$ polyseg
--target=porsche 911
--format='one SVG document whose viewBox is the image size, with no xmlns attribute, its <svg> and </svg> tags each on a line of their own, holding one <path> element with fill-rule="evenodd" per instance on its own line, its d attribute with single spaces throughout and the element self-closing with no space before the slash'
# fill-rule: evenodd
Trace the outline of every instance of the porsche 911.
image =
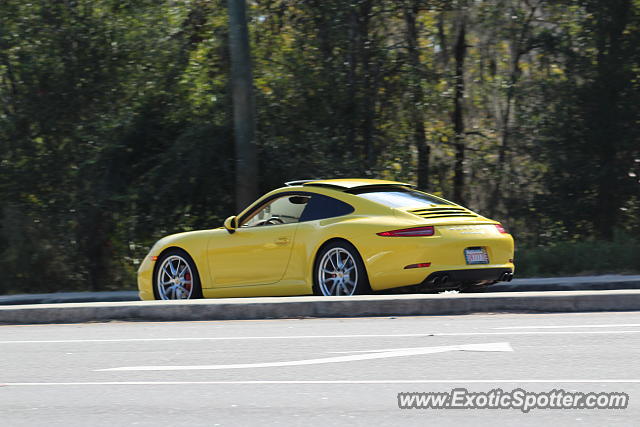
<svg viewBox="0 0 640 427">
<path fill-rule="evenodd" d="M 138 284 L 141 300 L 174 300 L 202 298 L 306 295 L 347 296 L 402 288 L 426 290 L 456 289 L 474 290 L 499 281 L 510 281 L 514 272 L 514 240 L 501 224 L 445 199 L 417 190 L 410 184 L 392 181 L 367 179 L 328 179 L 288 182 L 285 187 L 267 193 L 240 213 L 225 220 L 222 227 L 170 235 L 158 241 L 141 263 L 138 272 Z"/>
</svg>

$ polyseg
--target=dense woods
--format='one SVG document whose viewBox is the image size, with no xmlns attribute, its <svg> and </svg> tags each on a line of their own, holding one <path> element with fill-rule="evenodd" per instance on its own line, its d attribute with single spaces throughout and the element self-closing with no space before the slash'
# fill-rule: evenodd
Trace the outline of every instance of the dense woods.
<svg viewBox="0 0 640 427">
<path fill-rule="evenodd" d="M 602 254 L 625 254 L 597 268 L 601 270 L 640 271 L 640 0 L 248 0 L 247 7 L 255 104 L 255 139 L 258 150 L 258 172 L 244 178 L 262 192 L 281 186 L 286 180 L 319 177 L 376 177 L 414 182 L 421 189 L 448 198 L 504 222 L 517 240 L 517 260 L 536 253 L 536 274 L 579 273 L 602 260 Z M 228 11 L 225 0 L 3 0 L 0 4 L 0 240 L 0 293 L 73 289 L 105 290 L 134 286 L 136 265 L 156 239 L 167 233 L 220 226 L 223 219 L 236 211 L 235 156 Z M 583 258 L 571 272 L 559 256 Z M 562 250 L 554 257 L 541 256 L 556 247 Z"/>
</svg>

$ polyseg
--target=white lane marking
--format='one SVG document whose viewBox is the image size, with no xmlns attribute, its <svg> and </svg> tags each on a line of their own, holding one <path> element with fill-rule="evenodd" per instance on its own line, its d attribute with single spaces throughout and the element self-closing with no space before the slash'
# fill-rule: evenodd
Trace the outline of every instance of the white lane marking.
<svg viewBox="0 0 640 427">
<path fill-rule="evenodd" d="M 154 338 L 91 339 L 52 340 L 12 340 L 0 341 L 0 344 L 24 344 L 35 343 L 39 344 L 46 343 L 89 343 L 132 342 L 193 341 L 201 341 L 210 340 L 214 341 L 221 340 L 254 340 L 287 339 L 313 339 L 336 338 L 365 338 L 388 337 L 418 337 L 430 335 L 427 333 L 420 334 L 414 333 L 412 334 L 365 334 L 343 335 L 306 335 L 298 336 L 294 335 L 290 336 L 253 336 L 205 337 L 176 337 Z"/>
<path fill-rule="evenodd" d="M 516 326 L 502 327 L 490 328 L 496 330 L 522 329 L 555 329 L 578 328 L 596 328 L 619 327 L 636 327 L 640 326 L 640 324 L 607 324 L 567 325 L 553 325 L 531 326 Z"/>
<path fill-rule="evenodd" d="M 497 343 L 471 344 L 461 345 L 413 348 L 384 350 L 374 353 L 311 359 L 276 362 L 238 364 L 206 365 L 188 365 L 166 366 L 137 366 L 100 369 L 94 371 L 171 371 L 204 370 L 245 369 L 254 368 L 277 367 L 323 364 L 387 358 L 408 356 L 439 353 L 453 351 L 507 352 L 513 350 L 507 341 Z"/>
<path fill-rule="evenodd" d="M 104 385 L 265 385 L 290 384 L 294 385 L 301 384 L 412 384 L 486 384 L 509 383 L 515 384 L 530 383 L 584 383 L 588 384 L 609 383 L 635 384 L 640 383 L 640 379 L 439 379 L 435 380 L 293 380 L 289 380 L 217 381 L 116 381 L 94 382 L 39 382 L 27 383 L 23 382 L 7 383 L 0 383 L 0 391 L 2 386 L 81 386 Z"/>
<path fill-rule="evenodd" d="M 10 340 L 0 341 L 0 344 L 35 344 L 58 343 L 109 343 L 132 342 L 154 342 L 177 341 L 215 341 L 258 340 L 318 339 L 351 338 L 384 338 L 421 337 L 458 336 L 494 336 L 517 335 L 568 335 L 591 334 L 629 334 L 640 333 L 640 330 L 614 330 L 610 331 L 521 331 L 487 332 L 433 333 L 428 332 L 412 334 L 370 334 L 336 335 L 275 336 L 217 337 L 183 337 L 149 338 L 109 339 L 83 339 L 61 340 Z"/>
<path fill-rule="evenodd" d="M 407 347 L 403 348 L 386 349 L 368 350 L 362 350 L 340 351 L 329 351 L 325 353 L 334 354 L 342 354 L 365 353 L 378 353 L 396 351 L 417 350 L 421 348 L 422 347 Z M 513 351 L 513 349 L 509 350 L 506 351 Z"/>
</svg>

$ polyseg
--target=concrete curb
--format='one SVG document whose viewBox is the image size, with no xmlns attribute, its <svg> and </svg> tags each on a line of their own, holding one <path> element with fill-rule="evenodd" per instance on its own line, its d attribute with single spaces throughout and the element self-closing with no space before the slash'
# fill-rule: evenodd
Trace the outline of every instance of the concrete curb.
<svg viewBox="0 0 640 427">
<path fill-rule="evenodd" d="M 313 317 L 409 316 L 422 315 L 449 315 L 496 312 L 582 312 L 605 311 L 640 311 L 640 290 L 619 290 L 615 291 L 597 291 L 519 292 L 480 294 L 397 295 L 393 296 L 380 295 L 347 297 L 295 297 L 168 301 L 125 302 L 70 304 L 46 304 L 0 307 L 0 323 L 12 324 L 65 323 L 120 321 L 167 321 L 267 319 Z"/>
<path fill-rule="evenodd" d="M 69 303 L 96 302 L 139 301 L 138 291 L 111 291 L 109 292 L 64 292 L 41 294 L 32 294 L 6 295 L 0 296 L 0 306 L 5 305 L 40 304 Z"/>
<path fill-rule="evenodd" d="M 501 282 L 487 287 L 481 290 L 485 293 L 504 292 L 574 291 L 609 290 L 632 289 L 640 289 L 640 275 L 600 275 L 594 276 L 516 279 L 511 282 Z M 7 305 L 38 304 L 98 302 L 139 301 L 138 291 L 112 291 L 110 292 L 64 292 L 40 294 L 0 295 L 0 306 Z M 389 296 L 394 293 L 384 293 Z"/>
<path fill-rule="evenodd" d="M 509 291 L 522 292 L 555 291 L 572 291 L 605 290 L 640 289 L 640 276 L 636 275 L 601 275 L 597 276 L 558 277 L 548 278 L 539 278 L 515 279 L 511 282 L 502 282 L 485 287 L 485 292 L 505 292 Z"/>
</svg>

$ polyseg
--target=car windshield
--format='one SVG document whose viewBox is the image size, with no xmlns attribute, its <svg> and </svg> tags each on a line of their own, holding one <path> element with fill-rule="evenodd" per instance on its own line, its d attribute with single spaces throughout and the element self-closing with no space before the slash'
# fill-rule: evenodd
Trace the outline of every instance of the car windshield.
<svg viewBox="0 0 640 427">
<path fill-rule="evenodd" d="M 241 227 L 250 227 L 270 225 L 287 224 L 298 222 L 303 211 L 306 205 L 309 200 L 309 196 L 291 195 L 289 194 L 282 197 L 276 198 L 259 208 L 249 217 L 243 220 Z"/>
<path fill-rule="evenodd" d="M 440 198 L 417 191 L 408 189 L 365 190 L 357 191 L 355 194 L 366 199 L 394 208 L 405 208 L 409 209 L 420 208 L 425 206 L 440 205 L 452 205 L 452 203 Z"/>
</svg>

